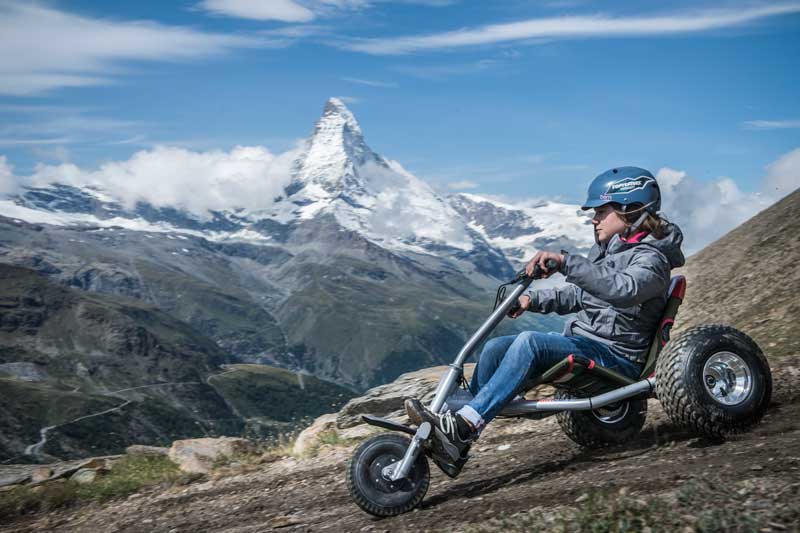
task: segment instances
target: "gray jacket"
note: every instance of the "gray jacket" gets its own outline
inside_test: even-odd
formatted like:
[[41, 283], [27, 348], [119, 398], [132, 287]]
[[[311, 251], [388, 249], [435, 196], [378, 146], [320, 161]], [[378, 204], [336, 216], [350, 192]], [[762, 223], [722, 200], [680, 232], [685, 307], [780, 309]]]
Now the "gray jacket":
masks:
[[635, 243], [623, 241], [616, 234], [605, 247], [595, 243], [587, 257], [568, 254], [561, 271], [566, 277], [567, 284], [556, 288], [532, 290], [528, 293], [531, 298], [530, 311], [561, 314], [578, 313], [566, 323], [564, 335], [586, 337], [607, 345], [614, 353], [637, 363], [644, 363], [649, 345], [665, 306], [671, 268], [682, 266], [685, 260], [680, 248], [683, 238], [680, 228], [672, 224], [668, 235], [659, 240], [650, 235]]

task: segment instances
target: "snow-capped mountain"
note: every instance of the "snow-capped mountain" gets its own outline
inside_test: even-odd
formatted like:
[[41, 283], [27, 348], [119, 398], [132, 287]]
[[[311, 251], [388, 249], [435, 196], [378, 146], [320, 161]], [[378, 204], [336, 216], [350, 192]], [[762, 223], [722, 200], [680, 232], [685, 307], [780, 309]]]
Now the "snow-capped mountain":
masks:
[[[474, 195], [444, 196], [394, 162], [369, 149], [356, 118], [339, 99], [330, 99], [302, 151], [291, 166], [286, 187], [262, 207], [220, 209], [200, 214], [172, 205], [156, 206], [141, 200], [133, 206], [96, 185], [56, 184], [29, 188], [15, 198], [0, 200], [0, 261], [28, 267], [69, 286], [143, 300], [208, 335], [236, 360], [269, 363], [361, 388], [388, 380], [405, 371], [447, 361], [485, 316], [498, 280], [507, 280], [537, 246], [583, 250], [591, 233], [577, 207], [550, 202], [521, 207]], [[559, 329], [556, 318], [532, 316], [501, 327]]]
[[445, 199], [439, 196], [430, 186], [407, 171], [398, 163], [373, 152], [365, 142], [360, 126], [353, 115], [339, 99], [331, 98], [306, 145], [305, 150], [293, 167], [292, 181], [286, 191], [287, 196], [278, 200], [272, 210], [274, 218], [283, 223], [289, 223], [297, 218], [308, 219], [324, 213], [332, 214], [343, 227], [358, 232], [377, 244], [393, 249], [425, 253], [432, 246], [440, 253], [445, 247], [468, 252], [476, 246], [465, 222]]
[[449, 197], [450, 203], [468, 223], [469, 227], [475, 230], [490, 244], [504, 253], [509, 260], [519, 262], [529, 259], [536, 251], [544, 249], [556, 251], [561, 250], [584, 253], [594, 244], [590, 216], [576, 205], [543, 200], [532, 205], [514, 205], [492, 198], [472, 194], [460, 193]]
[[109, 227], [115, 226], [138, 231], [178, 232], [218, 241], [279, 242], [289, 227], [302, 221], [330, 215], [344, 228], [358, 233], [379, 246], [400, 252], [431, 254], [475, 264], [482, 273], [503, 278], [510, 270], [509, 261], [516, 266], [541, 248], [585, 251], [592, 243], [587, 218], [576, 206], [554, 202], [542, 202], [532, 205], [514, 205], [492, 198], [472, 194], [440, 195], [432, 187], [403, 168], [401, 164], [377, 154], [366, 144], [361, 128], [353, 114], [340, 99], [330, 98], [301, 154], [292, 165], [290, 183], [281, 196], [262, 209], [233, 209], [206, 213], [202, 216], [176, 207], [156, 207], [142, 200], [127, 210], [120, 201], [94, 186], [78, 187], [55, 183], [42, 187], [28, 188], [25, 193], [11, 200], [0, 201], [3, 215], [33, 223]]

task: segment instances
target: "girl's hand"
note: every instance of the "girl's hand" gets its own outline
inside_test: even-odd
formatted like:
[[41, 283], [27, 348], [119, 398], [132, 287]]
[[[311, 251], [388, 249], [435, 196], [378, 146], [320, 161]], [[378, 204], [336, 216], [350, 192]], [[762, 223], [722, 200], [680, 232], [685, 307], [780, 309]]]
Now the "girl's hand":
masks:
[[[565, 259], [563, 255], [559, 253], [543, 251], [539, 251], [534, 256], [526, 265], [525, 269], [527, 276], [532, 276], [536, 265], [538, 264], [542, 273], [542, 278], [547, 278], [561, 269]], [[556, 261], [557, 265], [554, 269], [550, 270], [547, 267], [545, 263], [551, 259]]]
[[525, 313], [529, 307], [531, 302], [531, 298], [527, 295], [523, 295], [518, 298], [518, 305], [511, 310], [508, 314], [509, 318], [515, 319]]

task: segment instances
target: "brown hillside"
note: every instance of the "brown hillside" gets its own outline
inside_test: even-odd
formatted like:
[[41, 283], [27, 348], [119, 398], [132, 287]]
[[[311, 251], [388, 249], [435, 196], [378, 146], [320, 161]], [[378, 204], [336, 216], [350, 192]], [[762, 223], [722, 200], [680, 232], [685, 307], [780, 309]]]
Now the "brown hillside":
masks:
[[723, 323], [731, 325], [753, 337], [770, 358], [800, 354], [800, 188], [777, 203], [753, 217], [690, 258], [686, 266], [678, 271], [687, 277], [688, 285], [685, 301], [679, 312], [677, 323], [679, 330], [705, 323]]

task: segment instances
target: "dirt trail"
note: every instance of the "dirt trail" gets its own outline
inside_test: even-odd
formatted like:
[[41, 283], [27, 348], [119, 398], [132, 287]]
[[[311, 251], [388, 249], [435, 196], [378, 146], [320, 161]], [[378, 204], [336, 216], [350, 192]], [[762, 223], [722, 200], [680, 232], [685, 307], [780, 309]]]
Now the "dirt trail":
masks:
[[[628, 498], [641, 498], [673, 492], [696, 480], [727, 491], [756, 513], [773, 512], [776, 506], [783, 506], [795, 517], [800, 507], [800, 370], [784, 368], [775, 371], [774, 403], [759, 428], [721, 444], [702, 441], [670, 425], [656, 400], [650, 400], [647, 426], [640, 437], [626, 446], [591, 452], [582, 451], [561, 433], [554, 418], [537, 421], [499, 420], [491, 424], [475, 447], [473, 457], [457, 480], [448, 479], [432, 466], [432, 484], [421, 509], [395, 518], [379, 520], [362, 513], [350, 500], [345, 481], [345, 470], [353, 448], [330, 448], [315, 459], [297, 460], [288, 457], [268, 465], [261, 471], [192, 485], [145, 491], [128, 499], [32, 517], [1, 530], [168, 532], [197, 531], [251, 532], [278, 529], [285, 531], [458, 531], [493, 518], [501, 518], [539, 506], [545, 509], [576, 502], [583, 494], [595, 490], [625, 493]], [[786, 531], [799, 531], [799, 523], [782, 524]]]

